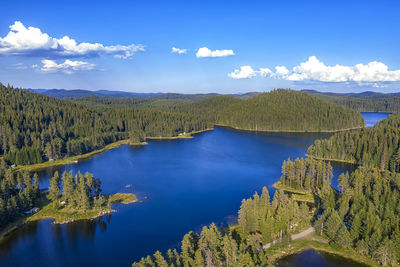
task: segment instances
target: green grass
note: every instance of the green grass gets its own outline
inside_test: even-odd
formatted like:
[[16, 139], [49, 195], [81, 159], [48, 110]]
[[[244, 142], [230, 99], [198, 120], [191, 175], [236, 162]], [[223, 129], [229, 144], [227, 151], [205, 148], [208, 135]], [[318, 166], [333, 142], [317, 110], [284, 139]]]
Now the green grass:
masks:
[[315, 233], [313, 233], [301, 239], [291, 241], [288, 245], [284, 247], [278, 246], [273, 246], [265, 251], [268, 257], [269, 262], [272, 266], [280, 259], [292, 254], [296, 254], [301, 252], [305, 250], [312, 249], [336, 255], [370, 266], [378, 266], [379, 264], [374, 261], [371, 257], [359, 254], [359, 253], [352, 249], [346, 248], [340, 248], [334, 247], [328, 244], [326, 240], [319, 236]]
[[279, 190], [285, 191], [285, 192], [289, 193], [294, 200], [302, 202], [315, 203], [314, 197], [312, 193], [308, 191], [304, 190], [294, 189], [290, 187], [284, 185], [279, 181], [275, 183], [274, 182], [273, 187]]
[[193, 138], [193, 135], [207, 131], [210, 131], [214, 129], [212, 128], [208, 128], [206, 129], [197, 131], [189, 132], [184, 135], [183, 134], [178, 136], [166, 137], [161, 136], [159, 137], [146, 137], [146, 139], [151, 140], [166, 140], [183, 139], [189, 139]]
[[318, 157], [308, 154], [306, 154], [306, 157], [313, 159], [326, 161], [337, 162], [341, 162], [345, 163], [356, 164], [355, 160], [350, 160], [336, 159], [326, 158]]
[[55, 208], [53, 203], [49, 203], [49, 204], [45, 206], [38, 212], [27, 219], [27, 222], [32, 221], [44, 219], [54, 219], [54, 223], [65, 223], [72, 222], [77, 220], [90, 219], [95, 218], [114, 211], [108, 207], [93, 207], [88, 210], [84, 210], [72, 208], [67, 206], [68, 207]]
[[117, 203], [128, 204], [133, 203], [138, 201], [136, 195], [129, 193], [118, 193], [111, 195], [109, 198], [111, 203]]

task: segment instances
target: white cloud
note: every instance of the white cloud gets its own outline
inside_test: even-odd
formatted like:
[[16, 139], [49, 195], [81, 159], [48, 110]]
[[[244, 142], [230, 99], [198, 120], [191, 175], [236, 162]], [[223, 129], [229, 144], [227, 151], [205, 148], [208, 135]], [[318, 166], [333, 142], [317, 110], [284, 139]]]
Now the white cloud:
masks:
[[187, 49], [182, 49], [174, 47], [172, 47], [171, 53], [184, 54], [188, 53], [187, 52]]
[[10, 26], [10, 30], [6, 36], [2, 38], [0, 36], [0, 55], [34, 56], [40, 56], [57, 58], [58, 57], [96, 57], [102, 55], [112, 55], [118, 58], [122, 58], [124, 59], [132, 57], [136, 52], [145, 51], [144, 45], [137, 45], [133, 44], [125, 46], [126, 45], [112, 45], [108, 46], [98, 43], [79, 43], [67, 36], [65, 36], [59, 39], [49, 36], [47, 33], [43, 33], [39, 28], [31, 27], [26, 28], [20, 21], [15, 21], [13, 25]]
[[[286, 66], [276, 66], [274, 72], [267, 68], [261, 68], [257, 71], [250, 66], [244, 66], [240, 69], [244, 68], [253, 70], [252, 76], [240, 75], [241, 71], [236, 70], [228, 75], [235, 79], [250, 78], [258, 75], [264, 77], [273, 77], [281, 79], [285, 79], [291, 81], [306, 81], [333, 82], [347, 82], [368, 83], [391, 82], [400, 81], [400, 70], [389, 70], [387, 65], [381, 62], [373, 61], [366, 64], [357, 64], [354, 66], [337, 65], [329, 66], [318, 60], [315, 56], [311, 56], [307, 61], [303, 62], [296, 66], [295, 65], [290, 72]], [[380, 86], [379, 84], [375, 84], [375, 86]]]
[[277, 75], [284, 76], [289, 74], [289, 70], [284, 66], [277, 66], [275, 67], [276, 73]]
[[247, 65], [248, 66], [241, 66], [240, 69], [236, 69], [231, 73], [228, 74], [228, 76], [234, 79], [246, 79], [254, 77], [258, 75], [262, 76], [263, 77], [270, 77], [274, 75], [274, 73], [268, 68], [260, 68], [258, 71], [253, 69], [251, 66]]
[[228, 76], [234, 79], [240, 79], [251, 78], [257, 75], [257, 72], [250, 66], [241, 66], [240, 69], [235, 69], [234, 72], [228, 74]]
[[196, 57], [199, 58], [207, 58], [222, 57], [231, 56], [235, 55], [233, 51], [234, 50], [229, 49], [219, 50], [215, 50], [213, 51], [206, 47], [201, 47], [203, 48], [199, 48], [196, 54]]
[[273, 70], [271, 70], [268, 68], [260, 68], [258, 72], [259, 75], [263, 77], [270, 77], [274, 75], [272, 71]]
[[68, 74], [72, 74], [79, 71], [86, 71], [93, 70], [95, 66], [95, 64], [90, 63], [82, 61], [73, 61], [68, 59], [64, 61], [65, 62], [59, 64], [55, 61], [53, 60], [43, 59], [41, 61], [43, 65], [44, 66], [40, 67], [37, 65], [32, 65], [32, 69], [33, 68], [37, 69], [44, 73], [49, 73], [62, 72]]

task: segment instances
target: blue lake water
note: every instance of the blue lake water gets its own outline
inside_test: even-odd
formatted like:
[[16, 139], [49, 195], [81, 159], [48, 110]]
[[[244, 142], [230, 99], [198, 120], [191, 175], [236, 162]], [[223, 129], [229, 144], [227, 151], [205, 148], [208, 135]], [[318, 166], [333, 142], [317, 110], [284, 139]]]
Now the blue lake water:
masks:
[[362, 112], [361, 114], [363, 117], [365, 121], [366, 125], [367, 128], [372, 127], [373, 127], [375, 123], [379, 121], [388, 117], [392, 113], [384, 113], [366, 112]]
[[[41, 173], [41, 185], [46, 186], [50, 175], [56, 170], [62, 171], [67, 170], [89, 172], [102, 179], [104, 193], [133, 192], [139, 197], [140, 202], [128, 205], [114, 205], [118, 212], [95, 220], [78, 222], [62, 225], [54, 225], [48, 220], [27, 224], [0, 241], [0, 266], [76, 266], [80, 265], [111, 266], [130, 266], [132, 262], [148, 254], [153, 254], [156, 250], [165, 251], [169, 248], [177, 247], [184, 234], [191, 230], [199, 231], [202, 226], [215, 222], [220, 225], [234, 223], [241, 200], [249, 197], [256, 191], [260, 192], [263, 186], [267, 186], [272, 196], [274, 190], [271, 185], [279, 179], [282, 161], [304, 156], [309, 145], [317, 138], [328, 138], [331, 134], [313, 133], [255, 133], [231, 130], [218, 127], [213, 131], [202, 133], [191, 139], [163, 141], [151, 141], [148, 145], [138, 147], [124, 146], [111, 150], [75, 164], [47, 170]], [[334, 174], [336, 178], [341, 172], [353, 169], [347, 164], [334, 164]], [[128, 184], [132, 185], [131, 189], [124, 188]]]
[[342, 257], [326, 253], [313, 250], [307, 250], [297, 254], [291, 255], [279, 261], [276, 266], [279, 267], [310, 267], [314, 266], [323, 267], [338, 267], [336, 266], [345, 267], [366, 267], [366, 265], [351, 261]]

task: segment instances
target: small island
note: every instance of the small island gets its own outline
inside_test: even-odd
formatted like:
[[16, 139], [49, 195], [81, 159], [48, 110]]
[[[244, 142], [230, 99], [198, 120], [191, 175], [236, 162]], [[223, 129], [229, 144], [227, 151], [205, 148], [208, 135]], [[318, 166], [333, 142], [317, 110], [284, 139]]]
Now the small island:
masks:
[[93, 206], [86, 210], [83, 210], [64, 205], [61, 207], [56, 208], [52, 202], [51, 202], [46, 205], [36, 213], [31, 216], [27, 218], [26, 222], [39, 220], [44, 219], [54, 219], [54, 224], [62, 224], [72, 222], [79, 220], [83, 220], [94, 219], [113, 212], [117, 212], [111, 208], [111, 205], [116, 203], [127, 204], [133, 203], [138, 201], [136, 195], [129, 193], [117, 193], [107, 196], [108, 200], [105, 205], [99, 206]]
[[88, 173], [82, 175], [79, 171], [74, 177], [71, 172], [64, 172], [61, 179], [57, 170], [50, 182], [49, 194], [47, 196], [47, 203], [38, 211], [26, 220], [31, 221], [50, 218], [56, 220], [53, 222], [59, 224], [71, 222], [78, 220], [89, 219], [93, 219], [115, 211], [111, 207], [112, 204], [117, 203], [127, 204], [137, 202], [137, 197], [131, 193], [118, 193], [110, 195], [101, 194], [101, 182], [99, 178], [94, 178], [92, 174]]

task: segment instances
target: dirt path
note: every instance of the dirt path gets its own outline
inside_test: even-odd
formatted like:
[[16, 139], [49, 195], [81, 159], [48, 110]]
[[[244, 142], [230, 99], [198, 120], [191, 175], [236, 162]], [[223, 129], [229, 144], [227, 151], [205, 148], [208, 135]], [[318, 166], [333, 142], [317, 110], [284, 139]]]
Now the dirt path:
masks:
[[[291, 236], [291, 240], [295, 240], [301, 238], [302, 238], [314, 232], [315, 232], [314, 226], [309, 228], [297, 234], [295, 234]], [[271, 242], [264, 245], [263, 248], [263, 249], [267, 249], [271, 247], [273, 244], [277, 243], [277, 240], [275, 240]]]

